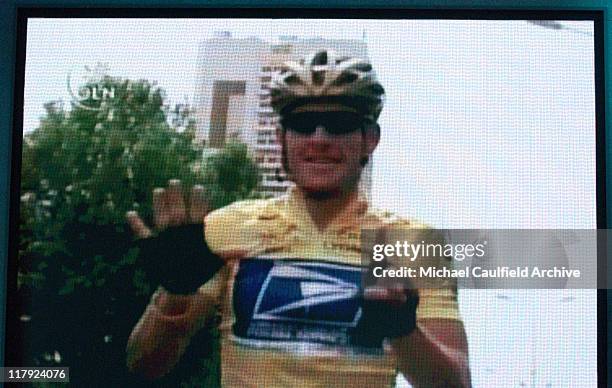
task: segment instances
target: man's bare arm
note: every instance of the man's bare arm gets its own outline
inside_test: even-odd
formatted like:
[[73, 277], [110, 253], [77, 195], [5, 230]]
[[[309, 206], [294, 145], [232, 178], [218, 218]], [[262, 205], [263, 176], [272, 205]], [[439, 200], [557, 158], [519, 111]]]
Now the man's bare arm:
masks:
[[[215, 313], [215, 308], [223, 282], [221, 274], [217, 273], [216, 277], [194, 294], [182, 295], [170, 294], [160, 287], [154, 294], [142, 317], [132, 331], [127, 344], [127, 364], [129, 369], [151, 378], [158, 378], [169, 372], [182, 356], [192, 337]], [[171, 179], [167, 189], [157, 187], [153, 192], [154, 228], [159, 231], [169, 227], [197, 223], [201, 223], [208, 209], [201, 186], [193, 186], [188, 204], [184, 199], [180, 181]], [[140, 239], [148, 239], [154, 234], [135, 211], [126, 213], [127, 221], [136, 237]]]
[[129, 338], [127, 346], [127, 365], [130, 370], [151, 379], [159, 378], [169, 372], [177, 363], [185, 351], [193, 335], [201, 328], [214, 319], [216, 312], [216, 300], [201, 292], [191, 295], [175, 295], [169, 294], [160, 288], [153, 296], [143, 315], [133, 330]]
[[398, 356], [398, 368], [415, 388], [426, 387], [471, 387], [468, 360], [468, 348], [466, 335], [462, 322], [458, 320], [435, 318], [419, 320], [417, 329], [408, 336], [393, 340], [393, 347]]

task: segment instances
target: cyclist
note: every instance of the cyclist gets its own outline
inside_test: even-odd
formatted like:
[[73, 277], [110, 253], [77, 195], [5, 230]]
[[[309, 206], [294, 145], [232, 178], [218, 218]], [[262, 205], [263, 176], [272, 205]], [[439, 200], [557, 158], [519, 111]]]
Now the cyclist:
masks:
[[[285, 196], [276, 199], [240, 201], [210, 213], [204, 218], [204, 236], [209, 248], [226, 264], [193, 294], [184, 295], [174, 294], [160, 286], [130, 336], [127, 349], [129, 368], [154, 378], [164, 375], [177, 363], [195, 332], [213, 321], [218, 310], [220, 315], [222, 385], [229, 387], [349, 386], [354, 387], [393, 386], [398, 370], [415, 386], [470, 386], [465, 332], [458, 313], [456, 287], [410, 291], [395, 287], [369, 287], [360, 293], [361, 257], [360, 228], [400, 227], [428, 231], [424, 225], [372, 209], [358, 190], [360, 176], [379, 140], [380, 130], [377, 121], [383, 105], [384, 91], [368, 62], [357, 58], [338, 57], [330, 50], [321, 50], [303, 61], [287, 63], [285, 69], [274, 79], [271, 90], [272, 107], [281, 119], [277, 134], [282, 150], [282, 160], [287, 176], [295, 185]], [[201, 187], [193, 188], [189, 207], [184, 200], [179, 182], [172, 180], [168, 188], [154, 190], [155, 228], [162, 229], [202, 220], [205, 209]], [[136, 213], [130, 212], [127, 219], [138, 237], [147, 238], [153, 234]], [[186, 249], [172, 247], [176, 256]]]

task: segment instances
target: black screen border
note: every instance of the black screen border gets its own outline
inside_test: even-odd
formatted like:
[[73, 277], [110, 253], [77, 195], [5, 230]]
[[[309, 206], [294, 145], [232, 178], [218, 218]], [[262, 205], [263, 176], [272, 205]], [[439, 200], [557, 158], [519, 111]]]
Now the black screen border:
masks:
[[[18, 226], [19, 221], [21, 156], [23, 120], [24, 83], [26, 58], [27, 22], [28, 18], [136, 18], [275, 18], [360, 19], [408, 19], [515, 20], [590, 20], [594, 22], [594, 29], [596, 129], [596, 186], [597, 229], [607, 229], [606, 184], [605, 104], [605, 64], [604, 29], [605, 11], [600, 9], [589, 10], [545, 9], [507, 9], [491, 8], [465, 9], [384, 8], [250, 8], [222, 7], [200, 8], [131, 8], [127, 7], [105, 8], [17, 7], [16, 48], [14, 82], [13, 129], [12, 133], [9, 208], [9, 232], [7, 276], [7, 294], [4, 346], [4, 366], [21, 366], [23, 337], [19, 330], [17, 311], [21, 310], [17, 292]], [[598, 386], [607, 386], [608, 356], [608, 347], [612, 345], [608, 340], [608, 301], [606, 289], [599, 289], [597, 293], [598, 299]], [[598, 263], [600, 273], [607, 273], [607, 262], [601, 254]]]

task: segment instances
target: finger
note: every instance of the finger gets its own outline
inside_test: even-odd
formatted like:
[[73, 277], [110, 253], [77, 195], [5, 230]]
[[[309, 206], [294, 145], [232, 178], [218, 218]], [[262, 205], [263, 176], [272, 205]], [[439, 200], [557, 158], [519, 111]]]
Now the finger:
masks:
[[204, 190], [203, 186], [199, 185], [194, 185], [191, 192], [190, 201], [190, 207], [189, 214], [191, 222], [195, 223], [199, 223], [203, 222], [203, 217], [207, 214], [208, 210], [208, 204], [205, 197]]
[[397, 303], [406, 303], [407, 298], [403, 291], [385, 288], [379, 287], [369, 287], [364, 290], [364, 299], [371, 300], [382, 301], [394, 304]]
[[388, 294], [388, 292], [385, 288], [379, 287], [368, 287], [364, 289], [364, 298], [370, 300], [381, 300], [386, 298]]
[[141, 219], [136, 211], [130, 211], [126, 213], [126, 218], [129, 225], [133, 232], [137, 238], [147, 238], [151, 236], [152, 232]]
[[168, 224], [169, 216], [167, 208], [166, 210], [165, 197], [166, 193], [164, 188], [155, 188], [153, 191], [153, 205], [154, 219], [155, 227], [161, 230], [165, 228]]
[[163, 292], [159, 298], [158, 305], [164, 314], [169, 315], [182, 315], [186, 313], [189, 307], [191, 299], [189, 295], [181, 295], [171, 294], [167, 292]]
[[165, 198], [165, 203], [168, 213], [169, 218], [168, 223], [171, 226], [176, 226], [185, 223], [186, 219], [186, 210], [180, 180], [172, 179], [169, 183]]
[[389, 294], [388, 300], [399, 303], [405, 303], [407, 300], [407, 296], [402, 286], [398, 285], [388, 290]]

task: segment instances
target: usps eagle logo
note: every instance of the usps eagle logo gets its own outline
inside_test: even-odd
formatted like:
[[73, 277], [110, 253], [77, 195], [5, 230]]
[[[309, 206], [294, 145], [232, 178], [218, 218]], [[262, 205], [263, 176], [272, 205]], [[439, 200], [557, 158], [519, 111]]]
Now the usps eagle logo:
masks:
[[292, 322], [351, 328], [356, 326], [362, 313], [358, 297], [361, 274], [360, 269], [355, 267], [317, 262], [276, 261], [263, 283], [256, 300], [253, 313], [253, 320]]

